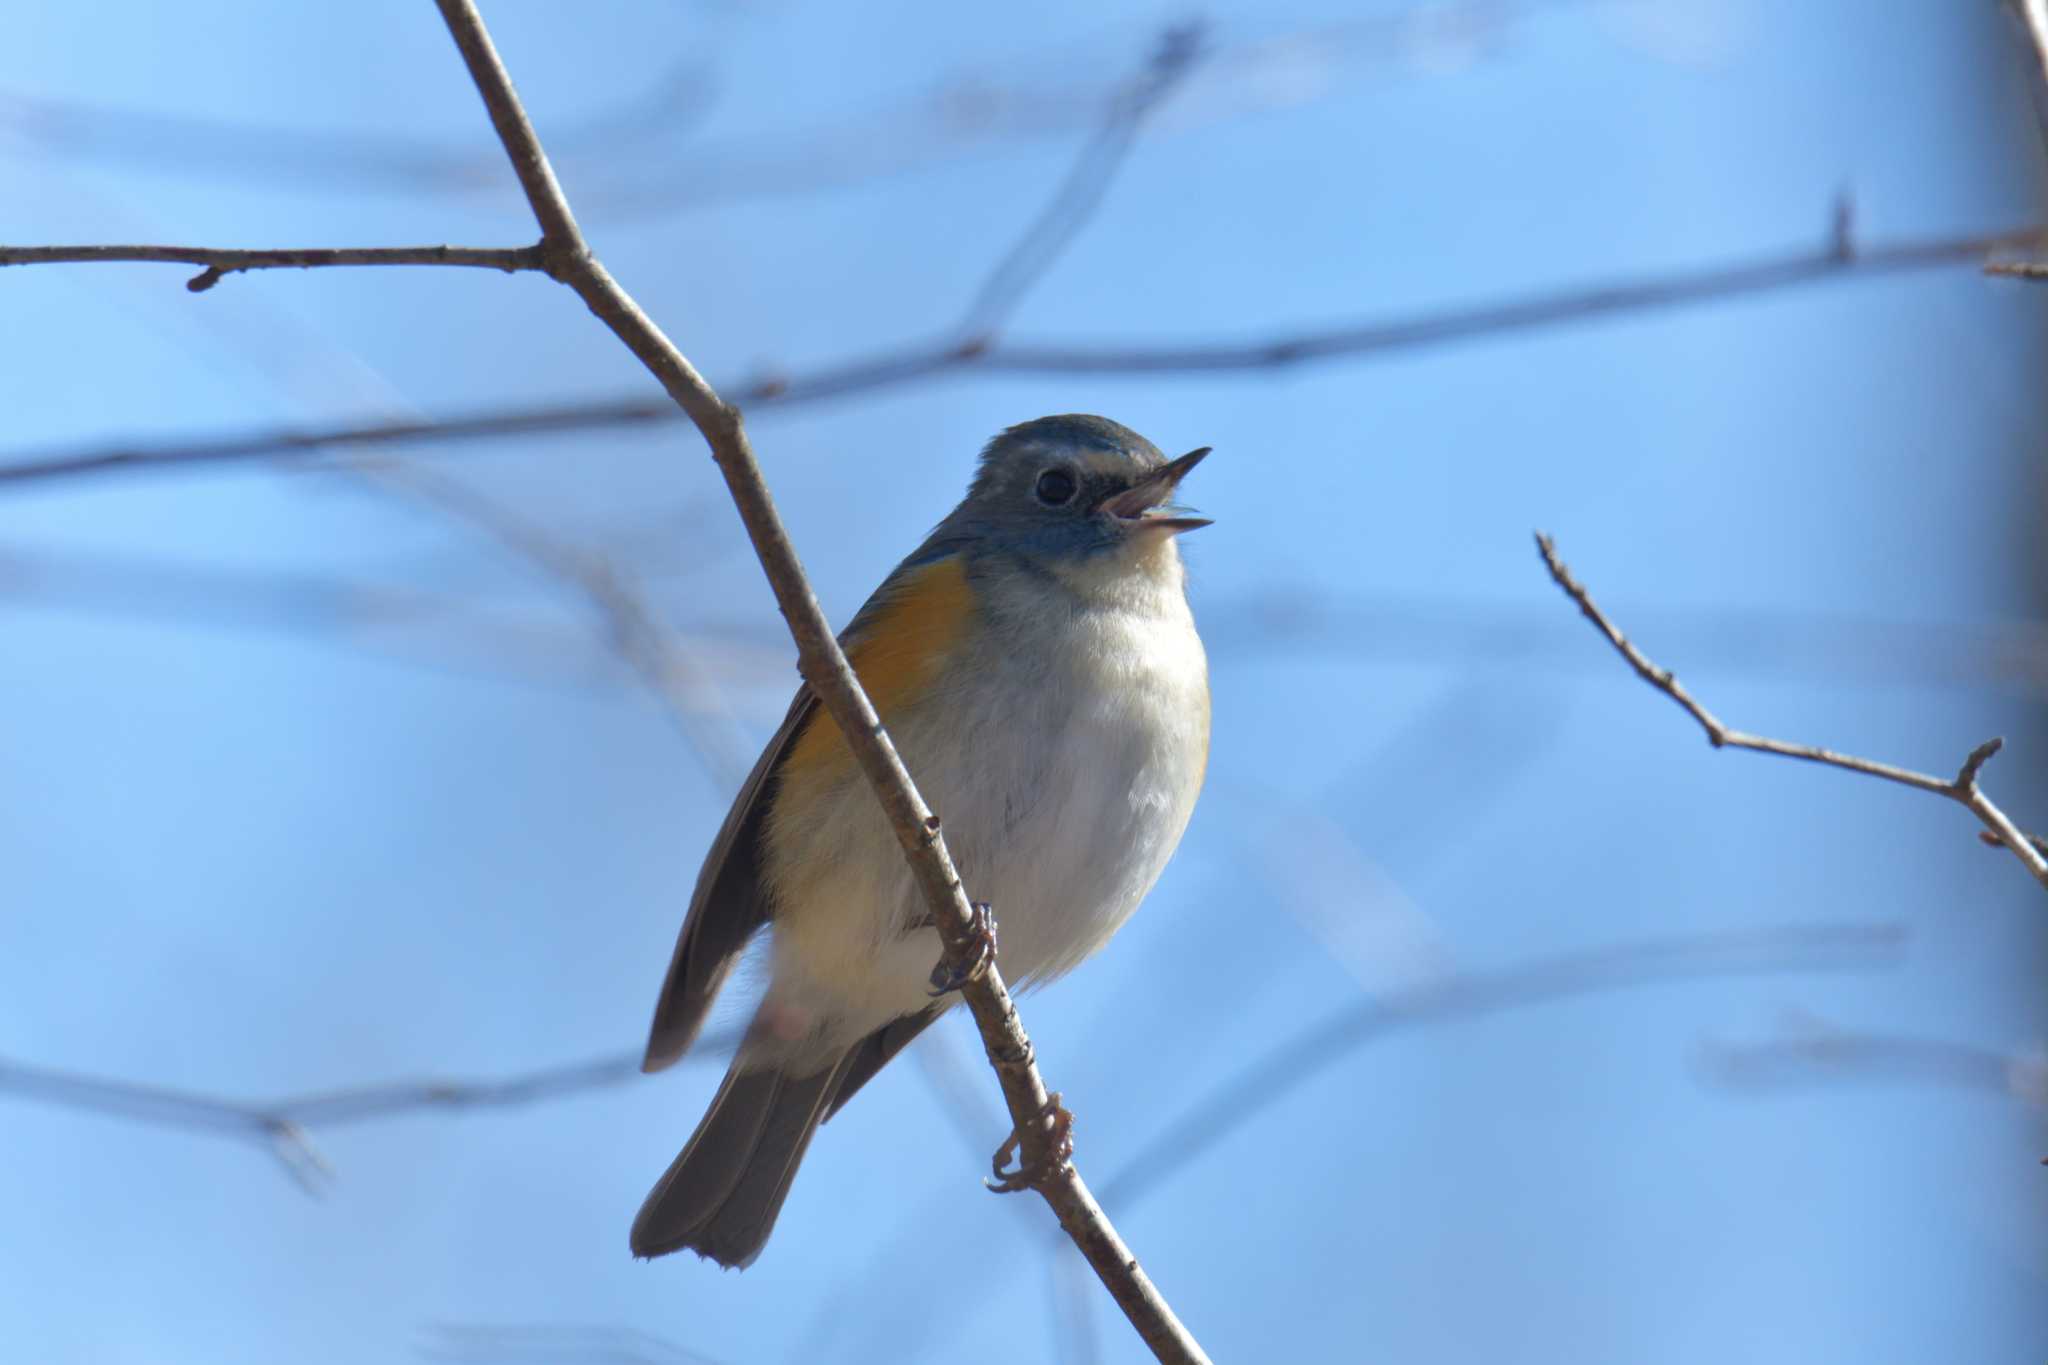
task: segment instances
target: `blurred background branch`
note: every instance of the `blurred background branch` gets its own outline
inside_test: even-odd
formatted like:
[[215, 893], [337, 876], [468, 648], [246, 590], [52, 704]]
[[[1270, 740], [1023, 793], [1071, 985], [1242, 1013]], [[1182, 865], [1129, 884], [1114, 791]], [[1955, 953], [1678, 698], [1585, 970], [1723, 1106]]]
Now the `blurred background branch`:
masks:
[[[1737, 976], [1871, 970], [1896, 965], [1906, 936], [1897, 926], [1878, 924], [1800, 926], [1644, 940], [1484, 973], [1448, 977], [1343, 1010], [1274, 1045], [1256, 1064], [1223, 1081], [1159, 1131], [1105, 1185], [1103, 1199], [1131, 1208], [1231, 1130], [1257, 1117], [1260, 1107], [1375, 1041], [1438, 1023], [1668, 981]], [[311, 1132], [431, 1112], [514, 1108], [547, 1103], [625, 1084], [639, 1076], [640, 1050], [636, 1048], [492, 1079], [450, 1077], [394, 1080], [253, 1103], [0, 1060], [0, 1095], [116, 1117], [141, 1124], [254, 1140], [269, 1149], [308, 1192], [318, 1193], [333, 1170], [312, 1142]], [[691, 1063], [722, 1062], [739, 1039], [736, 1031], [708, 1036], [686, 1056]]]
[[2048, 1052], [2040, 1045], [2012, 1052], [1910, 1034], [1845, 1028], [1808, 1012], [1781, 1017], [1775, 1036], [1748, 1042], [1715, 1041], [1702, 1046], [1699, 1060], [1704, 1075], [1718, 1084], [1745, 1090], [1799, 1089], [1817, 1084], [1854, 1083], [1934, 1085], [2001, 1095], [2033, 1109], [2048, 1108]]
[[[652, 218], [765, 196], [812, 195], [1086, 129], [1096, 110], [1124, 93], [1128, 75], [1113, 63], [1145, 20], [1098, 19], [1087, 40], [1011, 51], [999, 62], [958, 66], [878, 103], [812, 125], [734, 138], [707, 138], [702, 125], [726, 89], [722, 51], [746, 5], [698, 5], [697, 30], [643, 87], [562, 123], [558, 160], [591, 189], [593, 217], [615, 220]], [[294, 127], [53, 97], [17, 88], [0, 91], [0, 140], [51, 158], [227, 183], [283, 185], [304, 191], [474, 197], [500, 191], [496, 149], [475, 140], [439, 142], [408, 133]], [[1285, 17], [1239, 27], [1241, 36], [1216, 46], [1172, 133], [1328, 100], [1389, 69], [1449, 72], [1507, 50], [1509, 37], [1559, 13], [1601, 8], [1613, 0], [1425, 0], [1311, 25]]]
[[1567, 954], [1512, 968], [1461, 974], [1357, 1004], [1300, 1029], [1263, 1051], [1256, 1060], [1225, 1077], [1147, 1139], [1105, 1182], [1102, 1199], [1121, 1214], [1129, 1213], [1226, 1136], [1266, 1112], [1282, 1096], [1322, 1074], [1372, 1042], [1419, 1026], [1662, 982], [1709, 977], [1872, 969], [1896, 964], [1906, 935], [1899, 926], [1886, 924], [1820, 924], [1656, 939]]
[[[749, 413], [886, 390], [963, 373], [1126, 376], [1261, 371], [1406, 353], [1467, 341], [1795, 289], [1830, 280], [1878, 277], [1957, 266], [1981, 267], [1995, 253], [2031, 247], [2043, 236], [2040, 226], [1870, 245], [1857, 243], [1848, 214], [1837, 211], [1822, 245], [1699, 270], [1279, 334], [1249, 341], [1204, 340], [1122, 345], [1069, 340], [1007, 341], [954, 333], [802, 374], [770, 375], [730, 386], [731, 400]], [[681, 420], [675, 405], [659, 399], [628, 398], [503, 408], [438, 420], [415, 419], [317, 429], [223, 434], [195, 439], [113, 443], [0, 458], [0, 484], [21, 484], [104, 474], [295, 458], [339, 449], [423, 445], [637, 426]], [[1033, 249], [1024, 258], [1039, 270], [1050, 266], [1054, 253]], [[1025, 282], [1005, 280], [1002, 298], [1012, 303]], [[1062, 219], [1056, 235], [1064, 238], [1076, 226]]]

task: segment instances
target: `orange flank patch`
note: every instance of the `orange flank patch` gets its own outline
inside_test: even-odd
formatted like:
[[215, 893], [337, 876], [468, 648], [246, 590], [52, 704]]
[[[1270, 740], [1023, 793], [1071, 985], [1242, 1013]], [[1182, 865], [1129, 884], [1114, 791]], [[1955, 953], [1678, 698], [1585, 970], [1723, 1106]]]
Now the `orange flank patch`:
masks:
[[[965, 632], [974, 604], [962, 559], [953, 555], [909, 571], [880, 595], [855, 623], [844, 643], [848, 658], [885, 725], [890, 722], [892, 712], [922, 694]], [[784, 780], [812, 781], [838, 775], [836, 769], [852, 767], [852, 758], [837, 725], [828, 712], [814, 709], [783, 762]]]

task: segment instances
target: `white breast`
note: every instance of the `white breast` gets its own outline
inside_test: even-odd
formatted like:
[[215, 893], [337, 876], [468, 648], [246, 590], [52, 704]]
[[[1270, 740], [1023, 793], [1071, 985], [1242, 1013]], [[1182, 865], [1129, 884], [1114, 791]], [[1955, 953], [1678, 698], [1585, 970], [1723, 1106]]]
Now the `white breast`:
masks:
[[[1102, 946], [1149, 892], [1183, 834], [1203, 779], [1208, 747], [1209, 703], [1205, 657], [1187, 606], [1177, 557], [1167, 543], [1162, 572], [1120, 573], [1078, 599], [1050, 583], [1023, 579], [983, 602], [983, 622], [965, 651], [972, 664], [948, 670], [946, 687], [891, 721], [891, 735], [943, 827], [970, 899], [993, 904], [1000, 926], [1000, 966], [1010, 982], [1042, 981], [1067, 971]], [[940, 952], [935, 931], [909, 929], [924, 913], [898, 847], [864, 781], [825, 797], [810, 821], [813, 866], [799, 905], [778, 905], [770, 998], [812, 1016], [823, 995], [837, 996], [840, 1020], [826, 1032], [844, 1042], [929, 1003], [926, 979]]]

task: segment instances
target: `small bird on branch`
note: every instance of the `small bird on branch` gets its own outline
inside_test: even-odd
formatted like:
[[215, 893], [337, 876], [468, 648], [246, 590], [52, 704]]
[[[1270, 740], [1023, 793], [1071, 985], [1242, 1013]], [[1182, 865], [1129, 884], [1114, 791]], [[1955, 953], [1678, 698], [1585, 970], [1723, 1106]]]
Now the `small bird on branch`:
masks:
[[[909, 770], [938, 813], [964, 887], [977, 899], [978, 959], [948, 960], [897, 837], [833, 720], [804, 689], [747, 779], [707, 855], [659, 998], [643, 1067], [655, 1071], [682, 1057], [747, 943], [764, 927], [770, 932], [769, 985], [707, 1115], [640, 1209], [630, 1236], [634, 1254], [649, 1258], [688, 1248], [725, 1266], [747, 1266], [760, 1254], [814, 1131], [953, 1002], [953, 993], [992, 959], [1009, 981], [1036, 983], [1064, 974], [1103, 946], [1149, 892], [1181, 838], [1204, 778], [1211, 721], [1206, 659], [1188, 604], [1177, 536], [1210, 523], [1172, 502], [1182, 479], [1209, 453], [1205, 447], [1169, 461], [1149, 440], [1101, 416], [1046, 416], [1005, 430], [986, 446], [967, 496], [881, 585], [840, 637], [846, 653]], [[1068, 1149], [1055, 1096], [1053, 1153]], [[1028, 1170], [998, 1187], [1030, 1185]]]

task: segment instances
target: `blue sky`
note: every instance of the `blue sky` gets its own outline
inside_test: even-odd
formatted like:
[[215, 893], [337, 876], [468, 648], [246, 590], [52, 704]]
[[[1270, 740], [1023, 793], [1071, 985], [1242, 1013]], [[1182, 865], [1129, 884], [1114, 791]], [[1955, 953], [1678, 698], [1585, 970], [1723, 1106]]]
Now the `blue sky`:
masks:
[[[827, 610], [840, 621], [960, 495], [974, 450], [997, 428], [1050, 411], [1102, 411], [1173, 449], [1215, 446], [1189, 497], [1219, 523], [1188, 543], [1216, 696], [1211, 782], [1181, 852], [1141, 914], [1088, 969], [1025, 1002], [1047, 1075], [1079, 1113], [1079, 1162], [1100, 1188], [1284, 1038], [1435, 984], [1614, 946], [1812, 925], [1898, 927], [1905, 946], [1880, 960], [1677, 978], [1421, 1026], [1359, 1045], [1110, 1212], [1218, 1360], [1897, 1361], [2038, 1359], [2048, 1347], [2048, 1202], [2039, 1098], [1879, 1068], [1744, 1088], [1716, 1078], [1716, 1046], [1832, 1029], [2039, 1058], [2048, 928], [2040, 891], [1951, 806], [1846, 775], [1707, 749], [1685, 718], [1630, 678], [1543, 577], [1528, 536], [1545, 528], [1607, 606], [1730, 723], [1944, 772], [1990, 733], [2008, 737], [1987, 781], [2020, 821], [2048, 826], [2039, 662], [2001, 668], [1956, 643], [2024, 641], [2041, 608], [2042, 292], [1958, 268], [1863, 280], [1280, 372], [956, 377], [758, 414], [755, 443]], [[585, 602], [472, 527], [360, 470], [267, 464], [7, 486], [0, 515], [0, 804], [0, 1059], [248, 1101], [425, 1075], [489, 1079], [638, 1047], [690, 884], [731, 792], [613, 658]], [[1868, 243], [2021, 226], [2039, 213], [2041, 151], [2011, 34], [1991, 3], [1211, 5], [1210, 57], [1156, 114], [1088, 228], [1020, 306], [1014, 339], [1106, 344], [1239, 339], [1700, 268], [1818, 244], [1845, 190]], [[1138, 1360], [1141, 1349], [1096, 1291], [1077, 1292], [1042, 1207], [974, 1187], [1006, 1124], [962, 1026], [889, 1069], [816, 1143], [766, 1255], [744, 1275], [626, 1256], [625, 1226], [716, 1084], [715, 1064], [512, 1109], [412, 1114], [311, 1133], [336, 1175], [313, 1199], [254, 1144], [0, 1094], [0, 1332], [20, 1358], [54, 1362], [453, 1359]], [[484, 10], [605, 261], [717, 383], [816, 369], [945, 328], [1068, 168], [1106, 91], [1188, 12], [1168, 7], [620, 3], [576, 11], [521, 0]], [[289, 245], [527, 241], [533, 230], [429, 7], [199, 4], [32, 8], [0, 47], [0, 241]], [[629, 356], [546, 280], [431, 271], [243, 275], [195, 297], [174, 268], [109, 265], [0, 272], [2, 463], [59, 448], [652, 392]], [[748, 753], [773, 729], [794, 680], [770, 599], [699, 443], [671, 426], [385, 452], [479, 492], [619, 568], [716, 680], [727, 711], [707, 722]], [[336, 583], [431, 597], [402, 621], [334, 609]]]

